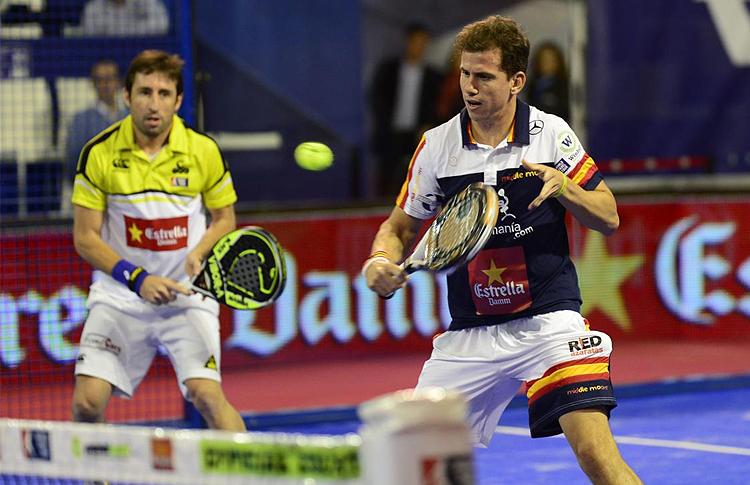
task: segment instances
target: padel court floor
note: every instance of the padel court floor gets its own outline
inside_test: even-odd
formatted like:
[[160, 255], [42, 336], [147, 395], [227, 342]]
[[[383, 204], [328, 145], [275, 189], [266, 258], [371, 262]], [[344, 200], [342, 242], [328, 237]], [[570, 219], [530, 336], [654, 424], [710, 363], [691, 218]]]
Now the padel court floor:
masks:
[[[692, 383], [692, 389], [648, 396], [620, 398], [619, 405], [612, 413], [611, 424], [621, 453], [646, 484], [667, 485], [719, 485], [750, 484], [750, 387], [704, 390], [700, 381]], [[563, 436], [532, 440], [528, 435], [526, 407], [515, 405], [506, 410], [488, 449], [476, 449], [475, 458], [476, 485], [549, 485], [556, 484], [575, 485], [591, 484], [579, 467]], [[284, 426], [267, 426], [267, 430], [323, 434], [341, 434], [356, 431], [360, 424], [355, 420], [338, 422]], [[652, 387], [644, 387], [646, 394], [659, 391]]]

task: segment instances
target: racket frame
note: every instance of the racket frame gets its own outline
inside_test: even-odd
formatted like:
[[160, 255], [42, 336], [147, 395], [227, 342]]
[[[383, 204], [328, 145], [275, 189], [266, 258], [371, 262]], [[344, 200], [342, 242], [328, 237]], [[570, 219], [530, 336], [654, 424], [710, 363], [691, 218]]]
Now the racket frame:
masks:
[[[226, 234], [216, 242], [202, 264], [201, 271], [190, 280], [190, 289], [195, 292], [211, 298], [235, 309], [242, 310], [254, 310], [270, 305], [276, 300], [283, 290], [286, 278], [285, 258], [283, 249], [275, 237], [271, 233], [259, 226], [245, 226], [236, 229]], [[227, 288], [230, 284], [225, 270], [220, 262], [221, 258], [229, 251], [234, 243], [247, 233], [253, 233], [253, 237], [262, 237], [272, 249], [275, 267], [279, 273], [277, 277], [280, 278], [279, 287], [275, 295], [265, 301], [254, 300], [252, 305], [235, 304], [234, 299], [225, 298], [229, 294], [236, 294], [235, 290], [227, 292]], [[231, 262], [233, 265], [237, 260]], [[236, 288], [239, 285], [233, 284]]]
[[[409, 274], [425, 269], [432, 271], [444, 272], [449, 274], [475, 257], [491, 236], [499, 214], [499, 199], [493, 187], [480, 182], [475, 182], [467, 187], [457, 194], [443, 208], [414, 248], [412, 252], [400, 265], [403, 270]], [[482, 230], [475, 236], [475, 240], [471, 241], [469, 249], [456, 258], [445, 264], [437, 266], [430, 264], [426, 257], [431, 248], [428, 246], [434, 237], [434, 231], [438, 230], [438, 222], [441, 215], [452, 206], [453, 202], [463, 196], [463, 192], [481, 190], [484, 195], [483, 213], [481, 218], [482, 224]]]

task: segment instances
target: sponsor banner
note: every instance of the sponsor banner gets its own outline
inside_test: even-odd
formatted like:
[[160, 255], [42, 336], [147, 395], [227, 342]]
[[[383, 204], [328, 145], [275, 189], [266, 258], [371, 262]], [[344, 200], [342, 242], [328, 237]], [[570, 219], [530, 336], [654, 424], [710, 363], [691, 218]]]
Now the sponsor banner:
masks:
[[351, 485], [360, 484], [365, 480], [359, 457], [362, 439], [357, 435], [323, 437], [297, 436], [286, 434], [231, 433], [220, 431], [160, 428], [151, 428], [142, 426], [74, 423], [59, 421], [33, 421], [0, 418], [0, 449], [3, 455], [3, 465], [0, 469], [0, 483], [8, 474], [29, 478], [22, 483], [49, 483], [43, 477], [49, 477], [54, 482], [75, 483], [104, 480], [114, 483], [210, 484], [225, 484], [270, 483], [259, 477], [268, 477], [275, 483], [305, 483]]
[[[750, 210], [750, 197], [733, 199], [699, 198], [649, 203], [619, 201], [620, 229], [608, 239], [571, 221], [569, 238], [581, 285], [584, 313], [592, 327], [619, 339], [701, 339], [750, 338], [750, 220], [745, 216]], [[263, 226], [277, 236], [287, 253], [288, 278], [285, 290], [275, 305], [253, 312], [221, 309], [222, 369], [257, 363], [329, 358], [390, 352], [429, 352], [432, 336], [444, 330], [450, 322], [445, 295], [445, 279], [422, 271], [411, 275], [408, 291], [399, 291], [391, 300], [383, 300], [367, 289], [359, 271], [380, 223], [388, 214], [384, 212], [342, 216], [306, 216], [240, 221]], [[76, 255], [69, 232], [53, 230], [27, 237], [7, 235], [0, 238], [3, 267], [0, 278], [0, 384], [42, 383], [71, 375], [86, 309], [85, 300], [92, 269]], [[526, 305], [528, 296], [523, 269], [513, 265], [520, 258], [512, 249], [481, 256], [486, 266], [474, 270], [493, 283], [478, 285], [474, 295], [480, 313], [515, 312]], [[81, 344], [105, 349], [115, 355], [122, 351], [104, 336], [94, 335]], [[172, 373], [168, 360], [159, 357], [154, 372]], [[593, 342], [580, 342], [575, 350], [587, 355]]]
[[279, 477], [346, 480], [358, 478], [361, 474], [357, 446], [325, 446], [297, 443], [258, 443], [223, 440], [201, 440], [200, 445], [200, 460], [202, 471], [205, 475], [233, 475], [271, 477]]
[[421, 459], [421, 472], [420, 485], [471, 485], [475, 483], [473, 457], [470, 455], [457, 455], [433, 457], [425, 457]]

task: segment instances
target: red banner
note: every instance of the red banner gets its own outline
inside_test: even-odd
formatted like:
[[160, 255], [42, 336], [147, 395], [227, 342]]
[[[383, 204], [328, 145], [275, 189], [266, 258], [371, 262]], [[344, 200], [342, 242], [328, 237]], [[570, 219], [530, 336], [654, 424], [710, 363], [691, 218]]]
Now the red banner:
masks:
[[[608, 238], [571, 222], [570, 241], [580, 280], [583, 299], [583, 312], [594, 328], [607, 332], [616, 339], [750, 339], [750, 220], [745, 216], [750, 210], [750, 197], [734, 199], [695, 199], [654, 203], [620, 202], [621, 229]], [[264, 362], [330, 358], [355, 354], [413, 351], [429, 351], [432, 335], [443, 330], [449, 322], [443, 279], [421, 271], [412, 275], [408, 291], [400, 291], [391, 300], [383, 301], [367, 289], [358, 271], [386, 211], [345, 215], [300, 215], [241, 222], [263, 226], [276, 235], [288, 253], [288, 279], [284, 293], [274, 305], [256, 312], [243, 312], [222, 308], [223, 367]], [[0, 384], [41, 382], [71, 375], [77, 342], [86, 312], [85, 297], [92, 269], [76, 255], [69, 232], [52, 228], [43, 232], [3, 236], [0, 241], [4, 271], [0, 272]], [[168, 371], [168, 361], [158, 365]]]

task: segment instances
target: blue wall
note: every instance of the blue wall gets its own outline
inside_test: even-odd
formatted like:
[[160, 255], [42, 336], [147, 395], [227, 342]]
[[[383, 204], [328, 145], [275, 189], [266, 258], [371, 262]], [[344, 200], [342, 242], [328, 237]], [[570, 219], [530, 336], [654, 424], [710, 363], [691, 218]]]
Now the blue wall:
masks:
[[[657, 2], [646, 0], [632, 0], [627, 2], [589, 2], [588, 100], [589, 148], [599, 158], [671, 157], [685, 155], [711, 156], [717, 170], [750, 170], [750, 56], [739, 62], [731, 59], [706, 2], [667, 0]], [[750, 2], [746, 2], [737, 10], [732, 10], [733, 2], [721, 2], [716, 4], [736, 20], [750, 21]]]
[[[229, 0], [218, 2], [211, 0], [196, 0], [193, 20], [196, 40], [216, 52], [220, 53], [241, 72], [288, 101], [310, 118], [315, 119], [351, 143], [359, 143], [362, 137], [361, 35], [359, 2], [348, 0], [315, 0], [309, 1], [287, 0]], [[226, 93], [227, 96], [236, 97], [241, 93]]]
[[[343, 202], [358, 198], [365, 183], [361, 177], [360, 156], [363, 129], [360, 39], [361, 35], [359, 2], [347, 0], [325, 1], [291, 1], [229, 0], [218, 3], [211, 0], [196, 0], [194, 6], [195, 68], [203, 77], [198, 88], [203, 104], [204, 131], [261, 132], [274, 131], [282, 134], [283, 146], [279, 149], [225, 152], [240, 200], [239, 208], [254, 208], [261, 204], [299, 203], [313, 200]], [[293, 149], [302, 141], [320, 141], [329, 145], [335, 154], [334, 166], [323, 172], [309, 172], [298, 167], [293, 158]]]

